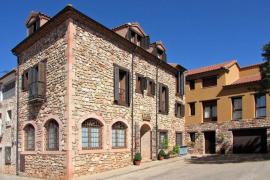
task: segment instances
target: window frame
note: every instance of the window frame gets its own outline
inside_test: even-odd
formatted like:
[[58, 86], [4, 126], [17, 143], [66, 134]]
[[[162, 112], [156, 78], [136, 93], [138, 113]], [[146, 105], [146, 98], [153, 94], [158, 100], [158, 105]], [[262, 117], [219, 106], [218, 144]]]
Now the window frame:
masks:
[[[217, 100], [213, 100], [209, 101], [204, 101], [203, 104], [203, 122], [216, 122], [217, 120], [217, 115], [218, 117], [217, 110]], [[210, 117], [208, 118], [205, 117], [205, 109], [206, 107], [210, 107]], [[213, 107], [216, 106], [216, 116], [213, 116]]]
[[[175, 145], [178, 145], [179, 147], [183, 146], [183, 133], [179, 131], [176, 131], [175, 134]], [[181, 135], [181, 141], [179, 146], [178, 141], [177, 135]]]
[[[192, 102], [188, 103], [189, 105], [189, 115], [191, 116], [195, 116], [196, 114], [196, 102]], [[192, 109], [192, 107], [193, 107], [193, 108]]]
[[151, 97], [154, 97], [156, 92], [156, 85], [154, 80], [149, 78], [147, 78], [147, 95]]
[[167, 139], [169, 145], [168, 132], [168, 130], [159, 130], [159, 148], [162, 149], [164, 148], [161, 141], [161, 136], [164, 135], [165, 135], [166, 140]]
[[[262, 118], [266, 117], [267, 113], [267, 103], [266, 105], [267, 101], [266, 98], [266, 94], [255, 94], [255, 117], [258, 118]], [[265, 102], [264, 100], [264, 106], [261, 106], [257, 107], [257, 103], [258, 99], [257, 100], [258, 96], [260, 98], [264, 96], [265, 98], [264, 97]], [[257, 110], [261, 110], [259, 109], [265, 109], [265, 114], [262, 116], [256, 116], [258, 115]]]
[[[236, 96], [238, 97], [233, 97], [231, 98], [232, 104], [232, 119], [235, 120], [241, 120], [243, 117], [243, 100], [242, 96]], [[236, 107], [235, 109], [235, 103], [234, 105], [235, 100], [238, 100], [241, 99], [241, 108], [237, 109]], [[237, 118], [234, 117], [234, 113], [236, 112], [241, 112], [241, 117]]]
[[[188, 81], [189, 83], [189, 90], [195, 90], [195, 80], [190, 80]], [[191, 84], [191, 82], [192, 82], [192, 83]]]
[[[127, 148], [127, 128], [126, 124], [120, 121], [115, 122], [111, 127], [112, 133], [112, 146], [111, 144], [112, 149], [123, 149]], [[121, 146], [117, 143], [119, 143], [118, 140], [119, 140], [118, 137], [118, 133], [119, 129], [124, 130], [124, 146]], [[123, 126], [122, 128], [117, 128], [113, 126], [115, 126], [119, 125], [119, 124]], [[117, 145], [113, 145], [113, 138], [114, 136], [115, 138], [115, 144]], [[113, 133], [113, 132], [115, 133], [113, 137]], [[115, 132], [113, 131], [114, 129], [115, 131]]]
[[5, 149], [5, 165], [11, 165], [11, 160], [12, 162], [11, 158], [12, 152], [11, 153], [12, 149], [10, 146], [6, 146]]
[[179, 118], [183, 118], [185, 114], [185, 108], [184, 104], [178, 101], [176, 101], [175, 104], [175, 117]]
[[196, 142], [196, 132], [189, 132], [190, 141], [194, 143]]
[[217, 85], [218, 78], [217, 75], [212, 75], [214, 76], [210, 76], [202, 78], [202, 87], [205, 88], [218, 86]]
[[[24, 144], [25, 142], [24, 147], [25, 151], [35, 151], [35, 129], [33, 125], [29, 124], [25, 126], [24, 129], [24, 136], [25, 140], [24, 138]], [[30, 133], [34, 133], [32, 135], [33, 146], [31, 149], [29, 146], [29, 136], [28, 136], [30, 132], [29, 132], [32, 127], [33, 132]]]
[[[120, 66], [116, 64], [114, 64], [114, 98], [114, 104], [116, 104], [122, 106], [130, 106], [130, 81], [131, 83], [130, 75], [130, 71], [126, 68]], [[120, 73], [124, 73], [126, 77], [125, 78], [125, 101], [122, 101], [121, 96], [121, 94], [120, 89], [121, 91]], [[115, 73], [117, 73], [116, 70], [118, 71], [118, 75]], [[118, 79], [118, 84], [117, 81], [117, 77]]]
[[[59, 131], [59, 124], [55, 119], [51, 119], [47, 121], [45, 125], [46, 133], [46, 150], [49, 151], [59, 151], [59, 140], [60, 142], [59, 136], [60, 132]], [[55, 145], [54, 147], [50, 147], [50, 143], [53, 143], [51, 142], [50, 142], [52, 138], [50, 136], [53, 134], [50, 134], [50, 124], [52, 124], [51, 126], [54, 126], [55, 131], [56, 129], [54, 136], [55, 140], [54, 138], [55, 143], [52, 144], [56, 144]]]
[[[95, 150], [102, 149], [103, 147], [103, 140], [102, 142], [103, 134], [103, 124], [97, 119], [93, 118], [89, 118], [89, 119], [84, 120], [81, 125], [81, 146], [82, 150]], [[92, 142], [91, 140], [95, 137], [92, 138], [92, 129], [99, 129], [98, 132], [98, 147], [93, 147], [91, 146]], [[87, 147], [84, 147], [83, 144], [83, 129], [86, 128], [87, 130]], [[96, 121], [92, 123], [94, 124], [91, 124], [91, 121]], [[88, 123], [90, 124], [87, 124]]]
[[[161, 83], [159, 83], [159, 113], [161, 114], [168, 115], [169, 113], [169, 90], [168, 86]], [[164, 95], [163, 93], [164, 91]]]

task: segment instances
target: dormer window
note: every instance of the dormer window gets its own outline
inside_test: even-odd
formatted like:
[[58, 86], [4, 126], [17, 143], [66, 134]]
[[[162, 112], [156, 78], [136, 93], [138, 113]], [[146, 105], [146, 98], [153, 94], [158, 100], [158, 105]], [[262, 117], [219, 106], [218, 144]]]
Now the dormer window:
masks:
[[130, 31], [130, 41], [135, 44], [139, 46], [141, 46], [142, 37], [138, 34], [135, 32], [131, 30]]
[[29, 35], [35, 32], [39, 29], [40, 25], [40, 20], [39, 19], [35, 19], [33, 23], [30, 25], [29, 25], [28, 29], [28, 33]]

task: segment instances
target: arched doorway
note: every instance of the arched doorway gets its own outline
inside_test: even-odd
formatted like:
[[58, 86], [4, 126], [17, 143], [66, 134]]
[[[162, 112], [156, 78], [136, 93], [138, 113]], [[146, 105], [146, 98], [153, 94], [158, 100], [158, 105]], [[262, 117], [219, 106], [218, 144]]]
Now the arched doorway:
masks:
[[149, 125], [145, 124], [142, 127], [141, 125], [140, 134], [140, 146], [141, 144], [140, 148], [141, 148], [142, 161], [147, 161], [151, 160], [152, 156], [152, 144], [151, 131], [151, 127], [150, 129]]

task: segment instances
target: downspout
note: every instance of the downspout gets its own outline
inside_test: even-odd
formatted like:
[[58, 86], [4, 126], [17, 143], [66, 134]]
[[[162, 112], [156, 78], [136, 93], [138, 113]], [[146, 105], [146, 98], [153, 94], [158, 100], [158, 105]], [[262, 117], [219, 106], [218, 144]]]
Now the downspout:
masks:
[[159, 93], [158, 84], [158, 68], [160, 63], [158, 62], [157, 61], [156, 70], [156, 160], [158, 157], [158, 140], [159, 142], [158, 137], [158, 91]]
[[134, 64], [134, 54], [137, 48], [136, 46], [132, 51], [132, 55], [131, 70], [131, 122], [132, 120], [131, 124], [132, 128], [131, 126], [131, 138], [132, 140], [131, 145], [132, 143], [131, 152], [131, 159], [133, 163], [134, 155], [134, 106], [133, 101], [134, 99], [133, 94], [134, 94], [133, 92], [134, 88], [133, 84], [133, 80]]
[[19, 142], [18, 144], [19, 134], [18, 135], [19, 131], [19, 59], [17, 56], [17, 70], [16, 74], [17, 78], [16, 76], [17, 80], [17, 101], [16, 105], [17, 113], [16, 131], [16, 174], [18, 177], [19, 173], [19, 155], [18, 146]]

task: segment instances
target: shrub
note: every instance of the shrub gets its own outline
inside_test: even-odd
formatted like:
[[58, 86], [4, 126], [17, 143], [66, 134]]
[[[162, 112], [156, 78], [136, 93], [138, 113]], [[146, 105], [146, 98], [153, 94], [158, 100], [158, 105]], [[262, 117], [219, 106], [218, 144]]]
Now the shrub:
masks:
[[168, 149], [168, 139], [166, 137], [162, 142], [162, 149]]
[[161, 157], [165, 157], [166, 155], [165, 151], [164, 151], [162, 148], [159, 152], [158, 156]]
[[173, 151], [175, 154], [179, 154], [179, 146], [177, 145], [173, 147]]
[[141, 161], [142, 157], [141, 158], [141, 153], [136, 153], [134, 159], [136, 161]]

